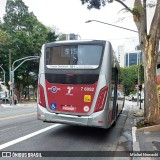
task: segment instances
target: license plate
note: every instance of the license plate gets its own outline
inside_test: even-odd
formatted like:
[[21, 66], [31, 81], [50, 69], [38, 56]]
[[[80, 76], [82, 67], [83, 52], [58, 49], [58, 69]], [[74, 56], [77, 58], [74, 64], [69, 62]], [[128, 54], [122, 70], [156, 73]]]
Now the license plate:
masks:
[[76, 111], [76, 107], [70, 106], [62, 106], [62, 110], [64, 111], [68, 111], [72, 112]]

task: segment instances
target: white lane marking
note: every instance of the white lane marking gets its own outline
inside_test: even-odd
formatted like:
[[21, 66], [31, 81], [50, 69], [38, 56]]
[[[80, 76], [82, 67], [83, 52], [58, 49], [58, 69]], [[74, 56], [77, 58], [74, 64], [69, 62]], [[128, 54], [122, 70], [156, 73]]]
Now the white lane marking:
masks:
[[51, 126], [50, 126], [40, 130], [27, 135], [19, 138], [11, 141], [3, 144], [1, 145], [0, 146], [0, 150], [1, 150], [15, 144], [30, 138], [37, 135], [49, 130], [58, 126], [62, 124], [56, 124]]

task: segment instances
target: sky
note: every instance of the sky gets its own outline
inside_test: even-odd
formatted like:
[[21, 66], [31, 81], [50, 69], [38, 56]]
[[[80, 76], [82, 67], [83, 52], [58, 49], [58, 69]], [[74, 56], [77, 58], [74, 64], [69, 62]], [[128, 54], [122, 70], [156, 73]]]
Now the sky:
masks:
[[[96, 22], [84, 23], [89, 20], [96, 20], [120, 26], [134, 30], [138, 30], [137, 29], [133, 21], [132, 15], [128, 12], [122, 11], [123, 7], [122, 5], [116, 2], [107, 5], [99, 10], [94, 9], [88, 10], [86, 5], [82, 5], [80, 0], [23, 0], [24, 3], [29, 7], [29, 11], [34, 13], [35, 16], [37, 16], [38, 20], [44, 24], [44, 25], [52, 27], [52, 26], [56, 27], [57, 31], [67, 34], [70, 33], [74, 33], [80, 35], [81, 39], [98, 39], [111, 41], [115, 51], [119, 45], [123, 45], [126, 41], [133, 44], [132, 47], [136, 46], [138, 43], [138, 34], [134, 32], [129, 31], [114, 27]], [[2, 17], [5, 12], [5, 4], [6, 0], [0, 0], [0, 17]], [[131, 5], [131, 3], [128, 4]]]

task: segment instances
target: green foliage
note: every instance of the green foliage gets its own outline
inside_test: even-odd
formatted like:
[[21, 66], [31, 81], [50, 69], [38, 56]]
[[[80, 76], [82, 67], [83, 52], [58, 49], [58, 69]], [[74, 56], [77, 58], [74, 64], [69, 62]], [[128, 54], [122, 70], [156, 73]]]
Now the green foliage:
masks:
[[[0, 35], [2, 33], [7, 37], [7, 42], [2, 45], [0, 45], [0, 56], [1, 64], [2, 62], [4, 67], [8, 72], [9, 50], [10, 48], [11, 52], [12, 63], [17, 59], [29, 56], [39, 55], [40, 53], [41, 48], [42, 44], [43, 44], [50, 41], [55, 41], [57, 37], [54, 31], [47, 27], [37, 20], [36, 16], [31, 12], [28, 11], [28, 7], [26, 6], [22, 0], [7, 0], [6, 7], [6, 13], [3, 18], [4, 23], [1, 24], [1, 29], [2, 27], [3, 32], [0, 31]], [[16, 70], [15, 75], [15, 80], [17, 88], [21, 85], [23, 85], [23, 87], [36, 84], [37, 82], [38, 67], [39, 65], [37, 60], [33, 61], [30, 61], [26, 62], [20, 67]], [[14, 65], [16, 66], [19, 64], [18, 62]], [[0, 42], [1, 44], [1, 40], [0, 38]], [[6, 74], [9, 75], [9, 73]]]
[[88, 4], [87, 7], [88, 9], [97, 8], [95, 9], [100, 9], [101, 6], [105, 6], [107, 1], [109, 3], [113, 2], [113, 0], [81, 0], [82, 4], [88, 3], [86, 4]]
[[[125, 94], [127, 95], [133, 92], [134, 92], [135, 88], [135, 85], [139, 84], [138, 83], [138, 67], [137, 65], [133, 65], [133, 66], [122, 68], [122, 82], [125, 90]], [[144, 81], [144, 72], [142, 67], [139, 67], [139, 79], [141, 83], [141, 85]]]
[[47, 39], [46, 37], [47, 41], [47, 42], [51, 42], [56, 41], [56, 39], [59, 37], [55, 35], [55, 32], [49, 31], [47, 35]]
[[8, 37], [7, 33], [5, 32], [1, 29], [0, 30], [0, 45], [4, 45], [7, 41]]
[[[6, 58], [8, 57], [4, 54], [4, 50], [5, 52], [7, 50], [7, 46], [9, 38], [8, 34], [3, 30], [1, 28], [2, 28], [2, 24], [0, 24], [0, 61], [0, 65], [3, 64], [3, 68], [5, 71], [6, 72], [8, 68], [9, 67], [5, 64], [9, 64], [8, 63]], [[0, 78], [2, 78], [3, 74], [2, 75], [1, 73]], [[8, 75], [6, 75], [6, 78], [8, 78]], [[1, 72], [1, 68], [0, 70]]]
[[47, 37], [46, 38], [47, 42], [52, 42], [56, 41], [59, 36], [60, 35], [56, 35], [56, 34], [52, 28], [50, 27], [48, 27], [47, 30]]

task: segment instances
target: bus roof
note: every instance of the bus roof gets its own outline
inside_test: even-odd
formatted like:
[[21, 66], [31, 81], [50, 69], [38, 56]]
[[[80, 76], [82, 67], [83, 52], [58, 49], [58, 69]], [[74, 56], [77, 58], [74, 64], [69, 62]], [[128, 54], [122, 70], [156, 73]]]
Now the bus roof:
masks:
[[78, 40], [70, 40], [58, 41], [47, 43], [46, 42], [47, 45], [56, 44], [64, 44], [77, 43], [83, 43], [87, 42], [94, 43], [103, 43], [107, 42], [111, 44], [109, 41], [103, 40], [85, 40], [82, 39]]

